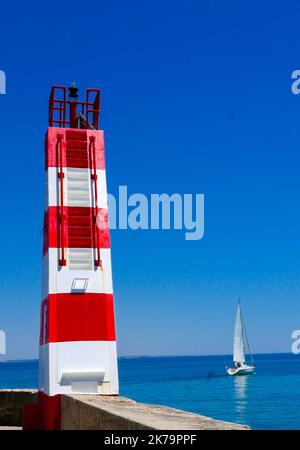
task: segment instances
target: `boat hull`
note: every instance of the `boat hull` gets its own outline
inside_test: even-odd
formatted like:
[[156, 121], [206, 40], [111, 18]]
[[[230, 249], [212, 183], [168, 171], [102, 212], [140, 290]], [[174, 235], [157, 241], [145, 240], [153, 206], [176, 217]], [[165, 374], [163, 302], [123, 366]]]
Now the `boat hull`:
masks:
[[254, 366], [245, 366], [247, 365], [237, 368], [226, 368], [228, 375], [232, 376], [236, 376], [251, 375], [255, 373], [255, 370]]

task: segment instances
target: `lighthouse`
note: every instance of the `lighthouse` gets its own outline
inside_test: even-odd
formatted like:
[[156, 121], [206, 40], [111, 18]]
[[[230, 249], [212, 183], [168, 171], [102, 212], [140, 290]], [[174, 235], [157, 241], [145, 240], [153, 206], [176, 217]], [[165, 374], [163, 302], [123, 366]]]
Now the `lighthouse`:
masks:
[[104, 133], [99, 129], [100, 89], [87, 89], [84, 100], [79, 100], [78, 89], [74, 83], [68, 88], [56, 85], [52, 87], [49, 102], [49, 124], [45, 138], [45, 195], [42, 266], [42, 289], [39, 350], [39, 381], [38, 404], [24, 407], [24, 428], [61, 429], [61, 394], [87, 394], [118, 395], [118, 379], [110, 241], [108, 215], [104, 145]]

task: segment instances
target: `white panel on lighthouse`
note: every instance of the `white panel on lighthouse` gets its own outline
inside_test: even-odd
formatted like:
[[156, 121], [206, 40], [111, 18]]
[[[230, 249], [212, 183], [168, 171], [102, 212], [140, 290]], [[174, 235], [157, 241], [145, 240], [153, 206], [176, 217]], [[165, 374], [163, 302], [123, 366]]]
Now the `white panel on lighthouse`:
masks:
[[94, 266], [94, 262], [93, 249], [91, 248], [69, 248], [68, 251], [68, 260], [69, 264], [68, 266], [70, 270], [92, 270]]
[[91, 177], [89, 169], [75, 168], [66, 168], [66, 206], [85, 207], [92, 207], [91, 198]]

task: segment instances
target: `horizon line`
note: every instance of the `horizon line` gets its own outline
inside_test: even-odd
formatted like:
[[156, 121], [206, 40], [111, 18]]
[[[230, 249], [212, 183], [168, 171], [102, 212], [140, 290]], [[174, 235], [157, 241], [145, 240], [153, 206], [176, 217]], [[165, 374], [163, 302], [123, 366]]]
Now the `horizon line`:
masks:
[[[162, 355], [142, 355], [144, 354], [136, 355], [119, 355], [117, 359], [150, 358], [161, 358], [196, 357], [212, 357], [227, 356], [232, 357], [232, 353], [228, 354], [184, 354], [172, 355], [168, 354]], [[0, 359], [0, 363], [11, 362], [22, 362], [39, 361], [39, 357], [35, 358], [13, 359]], [[291, 352], [257, 352], [252, 355], [274, 355], [279, 354], [277, 355], [294, 354]]]

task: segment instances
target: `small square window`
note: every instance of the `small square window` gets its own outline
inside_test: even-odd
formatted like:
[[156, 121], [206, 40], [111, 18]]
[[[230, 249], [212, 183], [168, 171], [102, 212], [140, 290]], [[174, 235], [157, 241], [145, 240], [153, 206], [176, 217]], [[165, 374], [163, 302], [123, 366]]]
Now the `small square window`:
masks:
[[71, 288], [72, 292], [85, 292], [87, 288], [89, 280], [90, 279], [84, 278], [75, 278], [72, 283], [72, 287]]

